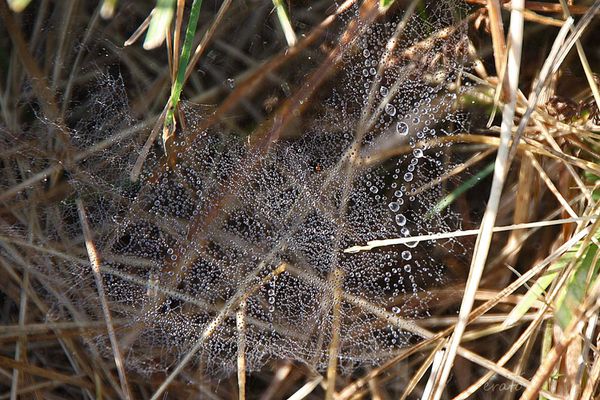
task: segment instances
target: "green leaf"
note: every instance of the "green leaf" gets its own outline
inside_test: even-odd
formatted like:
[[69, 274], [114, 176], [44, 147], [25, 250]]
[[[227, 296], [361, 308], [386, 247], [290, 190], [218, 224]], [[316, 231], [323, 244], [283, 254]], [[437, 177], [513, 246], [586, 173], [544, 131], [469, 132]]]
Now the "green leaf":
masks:
[[295, 33], [292, 27], [292, 25], [283, 0], [272, 0], [275, 7], [280, 24], [285, 36], [288, 46], [292, 47], [296, 44], [297, 40]]
[[572, 273], [565, 287], [559, 295], [556, 302], [555, 319], [561, 328], [565, 329], [571, 321], [573, 312], [581, 304], [589, 286], [597, 277], [600, 264], [595, 257], [598, 250], [598, 246], [591, 243], [585, 251], [581, 261]]

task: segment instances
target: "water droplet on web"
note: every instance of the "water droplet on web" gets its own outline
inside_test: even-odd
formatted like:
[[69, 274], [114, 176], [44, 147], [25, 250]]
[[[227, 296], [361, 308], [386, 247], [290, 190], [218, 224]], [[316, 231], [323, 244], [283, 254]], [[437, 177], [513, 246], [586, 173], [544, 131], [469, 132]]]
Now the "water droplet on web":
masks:
[[386, 95], [387, 97], [388, 92], [389, 92], [387, 87], [382, 85], [380, 88], [380, 92], [381, 96], [385, 97]]
[[389, 209], [393, 212], [397, 212], [398, 211], [400, 207], [398, 203], [396, 202], [390, 202], [388, 205]]
[[405, 260], [410, 260], [412, 257], [412, 255], [410, 251], [404, 250], [401, 254], [402, 259]]
[[407, 172], [406, 174], [405, 172], [404, 179], [407, 183], [408, 182], [412, 181], [414, 176], [413, 175], [411, 172]]
[[409, 264], [407, 264], [403, 266], [404, 271], [410, 273], [411, 271], [411, 265]]
[[402, 214], [397, 214], [395, 217], [395, 221], [397, 225], [402, 226], [404, 226], [405, 225], [407, 221], [405, 216]]
[[398, 122], [396, 125], [396, 133], [402, 136], [406, 136], [408, 133], [409, 129], [408, 125], [404, 122]]
[[374, 186], [372, 186], [368, 189], [373, 193], [378, 193], [378, 189], [377, 187], [373, 185]]
[[396, 113], [396, 107], [393, 105], [388, 103], [385, 107], [385, 111], [387, 115], [394, 116]]

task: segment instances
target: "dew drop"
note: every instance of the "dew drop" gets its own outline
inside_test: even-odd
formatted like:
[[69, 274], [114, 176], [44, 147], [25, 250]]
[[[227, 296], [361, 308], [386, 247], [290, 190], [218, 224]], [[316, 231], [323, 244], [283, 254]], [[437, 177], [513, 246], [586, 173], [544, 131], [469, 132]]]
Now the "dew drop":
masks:
[[[397, 225], [402, 226], [404, 226], [406, 223], [406, 217], [402, 214], [397, 214], [395, 217], [395, 221]], [[391, 202], [390, 204], [392, 204]]]
[[406, 136], [408, 133], [408, 129], [409, 131], [408, 125], [404, 122], [398, 122], [396, 125], [396, 133], [402, 136]]
[[394, 116], [396, 113], [396, 109], [394, 105], [388, 103], [385, 107], [385, 111], [387, 115]]

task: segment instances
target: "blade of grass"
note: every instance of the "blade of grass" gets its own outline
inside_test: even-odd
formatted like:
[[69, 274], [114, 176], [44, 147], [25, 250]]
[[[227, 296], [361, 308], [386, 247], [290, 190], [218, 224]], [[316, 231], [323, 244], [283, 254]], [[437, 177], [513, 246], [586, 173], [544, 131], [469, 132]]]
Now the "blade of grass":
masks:
[[8, 4], [8, 5], [12, 11], [19, 13], [23, 11], [29, 4], [32, 0], [7, 0]]
[[597, 256], [598, 246], [591, 243], [585, 251], [583, 258], [578, 267], [573, 271], [572, 275], [562, 293], [557, 300], [556, 304], [555, 319], [561, 328], [565, 329], [571, 321], [573, 312], [579, 304], [581, 304], [587, 292], [590, 282], [596, 279], [600, 265], [597, 262]]
[[152, 17], [148, 27], [148, 30], [143, 45], [144, 49], [149, 50], [159, 47], [165, 39], [166, 33], [170, 26], [174, 13], [175, 0], [157, 0], [156, 5], [152, 12]]
[[333, 320], [332, 325], [332, 336], [329, 348], [329, 360], [326, 378], [327, 378], [327, 387], [325, 399], [328, 400], [333, 400], [335, 391], [335, 387], [337, 367], [340, 348], [341, 336], [341, 326], [342, 320], [341, 310], [342, 302], [343, 272], [340, 268], [336, 268], [334, 272], [333, 283], [334, 287], [332, 311], [332, 316]]
[[153, 17], [155, 10], [153, 9], [150, 13], [140, 25], [133, 33], [124, 43], [124, 47], [129, 46], [136, 42], [147, 29]]
[[114, 328], [102, 277], [100, 270], [100, 259], [95, 246], [92, 240], [92, 233], [88, 223], [87, 216], [81, 199], [77, 199], [76, 203], [85, 241], [87, 251], [95, 281], [110, 341], [114, 356], [115, 363], [117, 368], [122, 390], [124, 395], [127, 400], [132, 399], [123, 360]]
[[494, 171], [494, 163], [489, 163], [486, 167], [479, 171], [462, 184], [456, 189], [452, 192], [446, 196], [433, 207], [430, 211], [426, 213], [425, 218], [430, 218], [434, 215], [438, 214], [455, 201], [459, 197], [466, 192], [475, 186], [483, 179], [489, 175]]
[[100, 16], [104, 19], [108, 19], [113, 18], [116, 7], [118, 0], [104, 0], [100, 11]]
[[278, 19], [289, 47], [293, 47], [297, 42], [297, 38], [292, 26], [292, 25], [283, 0], [272, 0], [275, 7]]
[[451, 370], [474, 303], [474, 299], [482, 276], [491, 242], [501, 196], [509, 165], [509, 153], [516, 102], [516, 95], [518, 86], [523, 38], [523, 30], [524, 20], [522, 10], [524, 6], [524, 0], [512, 2], [513, 7], [509, 31], [509, 43], [510, 47], [506, 70], [510, 97], [507, 101], [503, 111], [500, 142], [494, 169], [494, 176], [487, 206], [482, 220], [481, 227], [475, 247], [474, 252], [459, 314], [459, 318], [445, 353], [440, 369], [432, 376], [434, 385], [432, 394], [429, 398], [433, 400], [439, 400], [442, 396]]
[[246, 396], [246, 320], [246, 302], [242, 300], [236, 313], [236, 324], [238, 335], [237, 373], [238, 381], [239, 400], [245, 400]]
[[167, 146], [167, 141], [174, 135], [176, 127], [175, 114], [183, 87], [186, 69], [190, 59], [191, 49], [195, 35], [197, 25], [199, 18], [202, 0], [194, 0], [191, 9], [184, 42], [179, 60], [179, 67], [177, 71], [176, 79], [171, 88], [171, 94], [167, 104], [167, 110], [165, 115], [165, 119], [163, 127], [163, 145], [166, 152]]
[[571, 261], [574, 254], [571, 250], [565, 253], [555, 264], [551, 266], [547, 272], [536, 280], [536, 281], [509, 314], [502, 324], [503, 326], [507, 327], [512, 325], [519, 321], [540, 298], [542, 298], [545, 291], [553, 280], [554, 280], [562, 268]]
[[[366, 246], [352, 246], [343, 251], [347, 253], [354, 253], [362, 251], [368, 251], [378, 247], [382, 247], [387, 246], [433, 240], [447, 239], [466, 236], [477, 235], [481, 229], [474, 229], [470, 230], [458, 231], [427, 235], [368, 241]], [[581, 222], [586, 221], [595, 221], [599, 216], [593, 216], [589, 217], [583, 217], [534, 222], [528, 223], [516, 224], [505, 226], [494, 227], [492, 231], [495, 233], [522, 229], [535, 228], [539, 227]]]

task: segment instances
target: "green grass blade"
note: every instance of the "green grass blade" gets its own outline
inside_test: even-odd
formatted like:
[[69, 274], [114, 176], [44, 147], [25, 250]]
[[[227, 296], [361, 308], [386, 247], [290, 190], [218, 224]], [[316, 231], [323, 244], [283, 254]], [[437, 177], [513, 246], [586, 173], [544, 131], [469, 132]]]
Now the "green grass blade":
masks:
[[290, 47], [294, 46], [297, 42], [297, 38], [294, 31], [288, 14], [283, 0], [272, 0], [277, 12], [278, 19], [285, 36], [287, 42]]
[[177, 107], [183, 87], [185, 77], [185, 73], [190, 59], [191, 51], [199, 17], [202, 0], [194, 0], [191, 9], [185, 37], [179, 61], [179, 65], [175, 81], [172, 85], [168, 108], [166, 113], [163, 131], [163, 144], [166, 144], [167, 139], [175, 132], [175, 121], [174, 112]]
[[530, 288], [525, 295], [513, 309], [502, 324], [504, 326], [510, 326], [514, 324], [518, 321], [525, 315], [536, 301], [542, 299], [545, 292], [548, 287], [554, 280], [558, 274], [573, 258], [577, 250], [577, 245], [575, 247], [563, 255], [554, 263], [550, 267], [546, 273], [537, 279], [537, 280]]
[[[589, 286], [597, 277], [600, 264], [596, 258], [596, 254], [598, 250], [598, 246], [591, 243], [585, 251], [583, 258], [572, 274], [562, 292], [560, 293], [556, 303], [555, 319], [559, 325], [563, 329], [567, 327], [572, 318], [572, 314], [582, 302]], [[591, 282], [588, 281], [591, 275]]]
[[385, 10], [391, 6], [396, 1], [394, 0], [380, 0], [379, 4], [379, 8], [382, 10]]
[[466, 192], [470, 189], [475, 186], [484, 178], [491, 174], [494, 170], [494, 162], [492, 162], [486, 166], [486, 167], [470, 178], [452, 192], [446, 196], [439, 202], [426, 214], [426, 218], [430, 218], [434, 215], [438, 214], [455, 201], [458, 197]]

